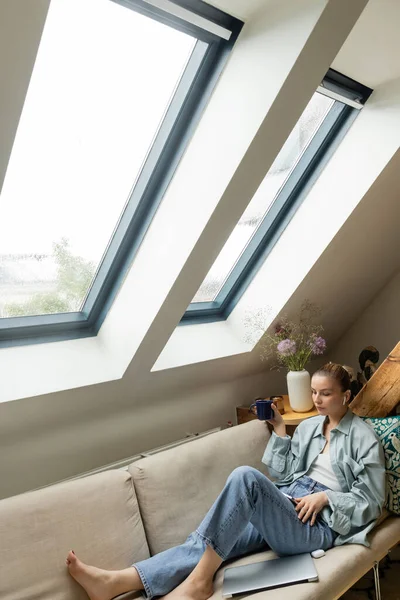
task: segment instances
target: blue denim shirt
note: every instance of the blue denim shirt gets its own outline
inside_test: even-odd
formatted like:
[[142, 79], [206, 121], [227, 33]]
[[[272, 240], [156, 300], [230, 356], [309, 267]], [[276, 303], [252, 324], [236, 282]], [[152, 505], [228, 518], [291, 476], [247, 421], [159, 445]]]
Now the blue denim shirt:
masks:
[[[377, 518], [381, 515], [385, 500], [385, 462], [383, 449], [378, 437], [368, 424], [348, 410], [336, 427], [330, 431], [330, 456], [332, 468], [342, 488], [341, 492], [326, 490], [330, 505], [323, 508], [321, 516], [338, 535], [333, 545], [340, 545], [346, 543], [356, 543], [368, 546], [367, 534], [375, 525]], [[276, 481], [276, 485], [288, 485], [308, 472], [312, 463], [325, 446], [326, 440], [323, 431], [325, 417], [317, 416], [305, 420], [297, 427], [292, 439], [287, 435], [283, 437], [277, 436], [273, 431], [261, 461], [266, 465], [271, 476]]]

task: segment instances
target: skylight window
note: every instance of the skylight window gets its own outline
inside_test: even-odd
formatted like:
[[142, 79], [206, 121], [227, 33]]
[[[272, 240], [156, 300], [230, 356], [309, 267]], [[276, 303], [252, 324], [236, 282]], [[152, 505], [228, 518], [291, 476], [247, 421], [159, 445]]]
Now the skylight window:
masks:
[[1, 195], [0, 248], [3, 270], [1, 285], [1, 317], [81, 310], [95, 274], [117, 225], [158, 128], [194, 47], [195, 40], [191, 37], [108, 0], [52, 0]]
[[319, 94], [315, 94], [302, 115], [257, 191], [226, 243], [195, 296], [193, 302], [201, 302], [214, 301], [240, 257], [248, 246], [268, 213], [275, 199], [285, 183], [326, 116], [334, 101]]
[[199, 288], [181, 322], [198, 322], [202, 319], [208, 321], [226, 318], [279, 237], [343, 135], [372, 91], [364, 86], [330, 69], [318, 91], [314, 94], [258, 189]]
[[[62, 339], [63, 326], [69, 338], [72, 325], [77, 337], [96, 333], [157, 207], [167, 184], [187, 142], [220, 69], [242, 26], [241, 22], [201, 2], [196, 3], [196, 14], [164, 0], [160, 9], [143, 0], [52, 0], [50, 6], [0, 198], [0, 339], [21, 343], [53, 336], [57, 328], [56, 339]], [[171, 4], [173, 14], [166, 12]]]

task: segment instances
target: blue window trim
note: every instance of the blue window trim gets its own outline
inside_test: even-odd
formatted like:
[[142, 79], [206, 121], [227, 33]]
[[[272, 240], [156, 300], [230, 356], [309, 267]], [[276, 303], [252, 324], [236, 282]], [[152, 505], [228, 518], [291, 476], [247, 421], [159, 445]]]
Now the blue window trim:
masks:
[[198, 40], [151, 149], [105, 255], [99, 267], [81, 312], [47, 315], [5, 318], [0, 319], [0, 347], [34, 344], [96, 336], [109, 310], [151, 222], [198, 122], [232, 48], [243, 26], [243, 22], [200, 0], [174, 0], [174, 3], [186, 8], [231, 31], [231, 35], [228, 41], [148, 4], [142, 0], [110, 0], [193, 36]]
[[[230, 273], [214, 301], [191, 303], [180, 321], [180, 325], [205, 323], [227, 319], [261, 266], [264, 262], [293, 216], [345, 135], [360, 111], [336, 100], [329, 112], [276, 198], [260, 226]], [[331, 69], [321, 83], [324, 88], [363, 105], [373, 90]]]

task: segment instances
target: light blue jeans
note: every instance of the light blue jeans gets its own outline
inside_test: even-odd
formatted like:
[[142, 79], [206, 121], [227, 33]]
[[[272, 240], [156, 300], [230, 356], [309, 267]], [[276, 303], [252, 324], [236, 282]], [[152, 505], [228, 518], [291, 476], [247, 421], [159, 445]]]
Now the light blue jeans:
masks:
[[235, 469], [230, 475], [224, 488], [196, 531], [190, 534], [184, 543], [134, 564], [143, 583], [144, 589], [148, 598], [167, 594], [181, 583], [191, 572], [201, 559], [207, 545], [211, 546], [223, 561], [270, 548], [280, 556], [309, 552], [320, 548], [325, 550], [332, 547], [336, 535], [319, 515], [313, 527], [309, 521], [302, 523], [297, 514], [293, 503], [281, 493], [284, 492], [294, 497], [301, 497], [328, 488], [304, 475], [290, 485], [278, 487], [259, 471], [251, 467], [244, 466]]

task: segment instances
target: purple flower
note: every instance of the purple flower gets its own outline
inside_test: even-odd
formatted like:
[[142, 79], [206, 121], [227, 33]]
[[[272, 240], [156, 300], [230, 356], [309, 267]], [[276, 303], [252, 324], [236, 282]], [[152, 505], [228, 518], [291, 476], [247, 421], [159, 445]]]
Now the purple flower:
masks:
[[281, 355], [286, 356], [292, 355], [296, 353], [296, 342], [289, 339], [285, 339], [280, 342], [277, 346], [277, 350]]
[[313, 354], [318, 355], [319, 355], [323, 354], [326, 349], [326, 341], [321, 337], [314, 337], [309, 341], [309, 345], [311, 349]]

